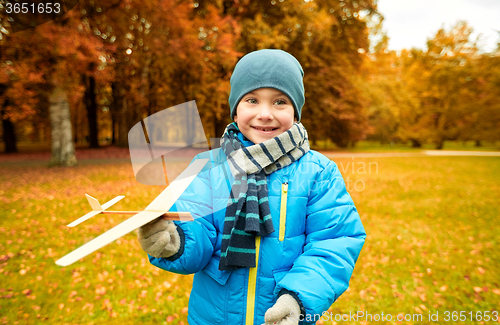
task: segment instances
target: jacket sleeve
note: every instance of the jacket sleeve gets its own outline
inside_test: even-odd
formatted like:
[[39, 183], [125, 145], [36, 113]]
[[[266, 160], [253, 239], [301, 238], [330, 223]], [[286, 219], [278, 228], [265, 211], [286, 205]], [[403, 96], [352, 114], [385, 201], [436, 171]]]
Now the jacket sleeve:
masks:
[[320, 315], [329, 308], [334, 301], [347, 289], [356, 262], [365, 240], [366, 234], [352, 199], [346, 190], [344, 181], [335, 163], [330, 160], [324, 169], [318, 173], [315, 180], [312, 184], [306, 211], [306, 239], [302, 254], [295, 261], [292, 268], [287, 274], [277, 285], [275, 291], [276, 295], [283, 289], [295, 292], [305, 309], [306, 314], [315, 315]]
[[195, 220], [182, 222], [175, 221], [181, 238], [181, 247], [178, 253], [169, 258], [158, 258], [148, 255], [150, 263], [167, 271], [182, 274], [196, 273], [205, 267], [210, 260], [213, 254], [216, 241], [216, 230], [213, 224], [212, 203], [212, 193], [209, 175], [210, 173], [210, 168], [204, 168], [192, 182], [170, 210], [174, 212], [182, 211], [186, 211], [190, 212]]

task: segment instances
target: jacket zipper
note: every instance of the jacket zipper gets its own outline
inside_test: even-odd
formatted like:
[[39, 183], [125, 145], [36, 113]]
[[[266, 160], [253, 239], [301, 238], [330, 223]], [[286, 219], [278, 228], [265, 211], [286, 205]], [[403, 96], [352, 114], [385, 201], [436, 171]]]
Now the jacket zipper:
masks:
[[282, 184], [281, 195], [280, 218], [279, 235], [279, 241], [283, 241], [285, 237], [286, 219], [287, 199], [288, 186], [288, 182], [286, 182]]
[[256, 266], [253, 268], [249, 268], [249, 274], [247, 294], [247, 299], [246, 318], [245, 325], [253, 325], [255, 305], [256, 282], [257, 278], [258, 265], [260, 248], [261, 239], [260, 235], [255, 237], [256, 255]]
[[[257, 235], [255, 239], [256, 253], [256, 267], [249, 269], [248, 287], [247, 290], [246, 318], [245, 325], [253, 325], [255, 306], [256, 283], [257, 277], [258, 265], [260, 249], [261, 237]], [[283, 241], [285, 236], [286, 220], [286, 210], [287, 200], [288, 186], [288, 182], [284, 182], [282, 185], [281, 194], [280, 221], [279, 236], [279, 240]]]

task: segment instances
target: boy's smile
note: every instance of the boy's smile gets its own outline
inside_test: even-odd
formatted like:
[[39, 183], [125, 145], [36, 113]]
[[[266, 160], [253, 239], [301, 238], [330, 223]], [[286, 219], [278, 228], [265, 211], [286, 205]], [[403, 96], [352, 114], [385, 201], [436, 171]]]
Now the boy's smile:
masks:
[[295, 121], [294, 118], [294, 110], [292, 102], [283, 92], [273, 88], [259, 88], [243, 96], [237, 107], [234, 119], [243, 135], [254, 143], [257, 144], [273, 138], [290, 129]]

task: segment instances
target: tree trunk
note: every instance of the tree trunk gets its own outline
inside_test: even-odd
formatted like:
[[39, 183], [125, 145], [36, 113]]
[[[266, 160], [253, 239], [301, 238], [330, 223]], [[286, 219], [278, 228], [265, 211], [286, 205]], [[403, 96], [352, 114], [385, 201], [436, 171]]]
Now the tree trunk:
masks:
[[53, 90], [49, 97], [49, 107], [51, 126], [52, 155], [49, 165], [52, 166], [73, 166], [77, 163], [75, 155], [74, 143], [73, 143], [69, 104], [66, 92], [60, 87], [56, 86]]
[[74, 136], [73, 140], [75, 144], [75, 147], [78, 143], [79, 138], [78, 135], [78, 124], [79, 126], [78, 119], [78, 109], [76, 109], [74, 115], [72, 119], [73, 123], [72, 126], [74, 130]]
[[112, 131], [112, 143], [114, 146], [117, 142], [116, 128], [117, 120], [117, 115], [119, 111], [119, 97], [118, 86], [116, 82], [114, 82], [111, 84], [113, 100], [113, 104], [111, 105]]
[[423, 145], [422, 144], [419, 140], [415, 139], [410, 139], [411, 143], [413, 148], [419, 148]]
[[98, 138], [97, 115], [97, 107], [95, 91], [96, 85], [95, 78], [92, 76], [84, 76], [85, 84], [86, 88], [85, 93], [85, 101], [87, 112], [89, 132], [89, 144], [90, 148], [99, 148]]
[[444, 140], [440, 139], [436, 141], [435, 149], [439, 150], [443, 149], [444, 144]]
[[[6, 115], [3, 107], [1, 110], [0, 119], [2, 119], [3, 139], [5, 147], [5, 153], [11, 153], [18, 152], [17, 145], [17, 141], [15, 133], [15, 129], [13, 124], [9, 117], [5, 116]], [[7, 98], [4, 103], [4, 107], [9, 106], [9, 101]], [[2, 93], [3, 95], [3, 90]]]
[[[346, 148], [348, 147], [349, 141], [347, 137], [345, 138], [339, 139], [335, 139], [334, 143], [339, 147], [342, 148]], [[325, 151], [327, 148], [327, 144], [328, 138], [326, 138], [325, 141]]]
[[127, 91], [125, 87], [124, 67], [119, 65], [118, 65], [116, 70], [117, 74], [115, 83], [116, 87], [116, 96], [114, 96], [114, 100], [116, 104], [117, 113], [118, 133], [118, 138], [117, 145], [124, 147], [128, 146], [128, 135], [130, 120], [131, 115], [129, 111], [128, 102], [126, 96]]
[[5, 153], [11, 153], [18, 152], [16, 141], [16, 138], [14, 126], [10, 118], [3, 118], [2, 120], [3, 132], [3, 139], [5, 146]]
[[222, 137], [226, 126], [228, 124], [225, 118], [223, 119], [218, 119], [215, 113], [214, 116], [214, 126], [215, 138]]
[[129, 127], [128, 129], [129, 117], [129, 113], [127, 100], [125, 97], [125, 91], [122, 87], [120, 92], [121, 96], [120, 100], [121, 104], [119, 117], [118, 122], [118, 145], [124, 147], [128, 146], [128, 135]]
[[[150, 104], [149, 102], [151, 95], [149, 92], [150, 87], [149, 84], [149, 80], [151, 60], [151, 54], [148, 54], [143, 64], [143, 67], [141, 76], [141, 80], [142, 86], [141, 84], [140, 90], [141, 96], [145, 102], [142, 102], [141, 105], [143, 109], [141, 112], [147, 112], [146, 116], [149, 116], [149, 110]], [[142, 119], [142, 114], [140, 114], [140, 119]]]
[[482, 140], [475, 140], [475, 146], [477, 147], [481, 147], [482, 146], [481, 141]]

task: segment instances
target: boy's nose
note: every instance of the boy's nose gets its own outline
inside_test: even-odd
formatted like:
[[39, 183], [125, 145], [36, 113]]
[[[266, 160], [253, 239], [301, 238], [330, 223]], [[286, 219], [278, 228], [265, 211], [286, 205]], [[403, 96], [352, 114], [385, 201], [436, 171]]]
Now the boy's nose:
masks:
[[271, 120], [273, 119], [272, 108], [269, 104], [262, 104], [258, 114], [258, 118], [267, 120]]

